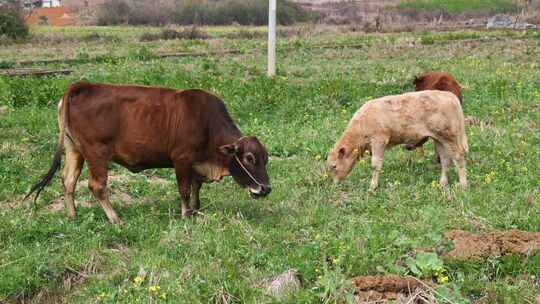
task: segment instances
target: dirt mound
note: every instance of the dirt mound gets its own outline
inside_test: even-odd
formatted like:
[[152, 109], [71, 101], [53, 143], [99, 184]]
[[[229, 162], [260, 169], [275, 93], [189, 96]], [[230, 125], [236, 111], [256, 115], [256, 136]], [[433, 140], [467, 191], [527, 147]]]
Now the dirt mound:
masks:
[[358, 303], [377, 301], [402, 299], [408, 297], [417, 292], [418, 289], [423, 289], [428, 285], [412, 277], [403, 277], [396, 275], [387, 275], [385, 276], [364, 276], [353, 278], [352, 283], [356, 291], [355, 293]]
[[518, 230], [500, 231], [474, 234], [463, 230], [452, 230], [445, 233], [445, 240], [449, 240], [453, 242], [454, 248], [443, 257], [460, 260], [483, 259], [492, 256], [500, 256], [518, 254], [529, 256], [533, 254], [540, 249], [540, 232], [526, 232]]

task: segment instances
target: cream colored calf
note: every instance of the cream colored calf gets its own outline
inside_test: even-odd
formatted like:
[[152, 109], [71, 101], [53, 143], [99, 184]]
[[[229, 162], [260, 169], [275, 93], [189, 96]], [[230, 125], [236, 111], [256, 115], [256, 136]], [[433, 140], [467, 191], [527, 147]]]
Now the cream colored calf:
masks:
[[348, 175], [356, 163], [363, 155], [365, 151], [370, 151], [373, 174], [370, 187], [371, 192], [378, 186], [379, 175], [383, 162], [385, 150], [399, 144], [412, 145], [416, 144], [427, 138], [432, 138], [435, 143], [436, 149], [441, 158], [442, 171], [439, 185], [446, 187], [448, 183], [447, 173], [450, 165], [453, 161], [458, 171], [460, 185], [464, 188], [468, 187], [467, 182], [464, 156], [468, 151], [467, 137], [465, 131], [463, 114], [459, 99], [453, 93], [441, 91], [422, 91], [399, 95], [383, 97], [367, 102], [356, 112], [342, 136], [337, 142], [328, 157], [327, 162], [335, 181], [340, 181]]

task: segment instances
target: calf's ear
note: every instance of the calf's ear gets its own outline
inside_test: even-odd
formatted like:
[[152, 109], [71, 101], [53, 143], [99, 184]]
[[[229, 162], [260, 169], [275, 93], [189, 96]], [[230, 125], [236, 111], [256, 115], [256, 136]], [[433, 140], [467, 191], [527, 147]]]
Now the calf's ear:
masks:
[[221, 153], [225, 155], [234, 155], [237, 151], [237, 146], [234, 144], [230, 144], [228, 145], [224, 145], [219, 147], [220, 154]]
[[342, 159], [345, 155], [346, 154], [346, 150], [345, 147], [341, 147], [338, 151], [338, 159]]

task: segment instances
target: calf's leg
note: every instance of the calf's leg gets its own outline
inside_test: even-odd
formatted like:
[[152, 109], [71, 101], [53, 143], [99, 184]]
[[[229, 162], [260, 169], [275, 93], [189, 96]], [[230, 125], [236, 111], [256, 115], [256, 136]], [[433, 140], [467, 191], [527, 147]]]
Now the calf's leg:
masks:
[[200, 208], [200, 204], [199, 193], [203, 183], [202, 179], [203, 178], [197, 177], [193, 179], [191, 187], [191, 208], [193, 212], [193, 213], [197, 213]]
[[455, 152], [452, 158], [452, 159], [456, 168], [457, 174], [458, 172], [459, 182], [461, 186], [461, 187], [465, 189], [468, 188], [468, 184], [466, 174], [466, 169], [464, 153], [459, 152]]
[[384, 159], [384, 154], [387, 142], [386, 140], [376, 140], [371, 143], [371, 149], [372, 155], [371, 159], [372, 171], [373, 169], [372, 178], [370, 184], [369, 191], [374, 191], [378, 186], [380, 171], [382, 167]]
[[92, 192], [98, 201], [100, 205], [105, 212], [109, 221], [114, 224], [121, 224], [122, 222], [113, 208], [109, 200], [107, 187], [108, 169], [108, 165], [107, 161], [101, 160], [93, 160], [87, 159], [90, 178], [89, 181], [89, 187]]
[[445, 150], [449, 155], [450, 158], [453, 162], [456, 168], [458, 174], [460, 186], [465, 189], [468, 188], [468, 184], [466, 174], [465, 156], [465, 152], [459, 149], [457, 143], [449, 143], [445, 145]]
[[440, 158], [441, 166], [441, 176], [439, 182], [440, 186], [443, 187], [447, 187], [448, 185], [448, 177], [447, 175], [449, 167], [451, 163], [451, 159], [449, 153], [443, 144], [438, 141], [435, 141], [435, 145], [436, 151], [437, 153]]
[[186, 218], [192, 215], [192, 211], [189, 207], [190, 195], [193, 179], [193, 175], [194, 175], [191, 164], [186, 165], [186, 163], [175, 163], [175, 170], [177, 181], [178, 190], [180, 194], [181, 200], [181, 213], [183, 218]]
[[76, 214], [76, 210], [73, 193], [74, 193], [78, 179], [80, 176], [82, 168], [84, 161], [82, 154], [75, 148], [70, 140], [66, 138], [65, 143], [65, 162], [63, 171], [64, 199], [65, 205], [67, 210], [67, 214], [69, 218], [75, 218]]

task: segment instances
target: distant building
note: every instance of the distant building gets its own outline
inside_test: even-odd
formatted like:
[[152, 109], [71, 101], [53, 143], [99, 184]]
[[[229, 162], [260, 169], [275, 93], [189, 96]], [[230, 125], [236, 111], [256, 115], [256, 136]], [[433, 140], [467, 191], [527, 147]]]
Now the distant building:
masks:
[[61, 0], [42, 0], [42, 7], [57, 7], [61, 6]]
[[39, 8], [44, 7], [49, 8], [54, 7], [58, 7], [62, 6], [61, 0], [26, 0], [22, 1], [25, 8]]

